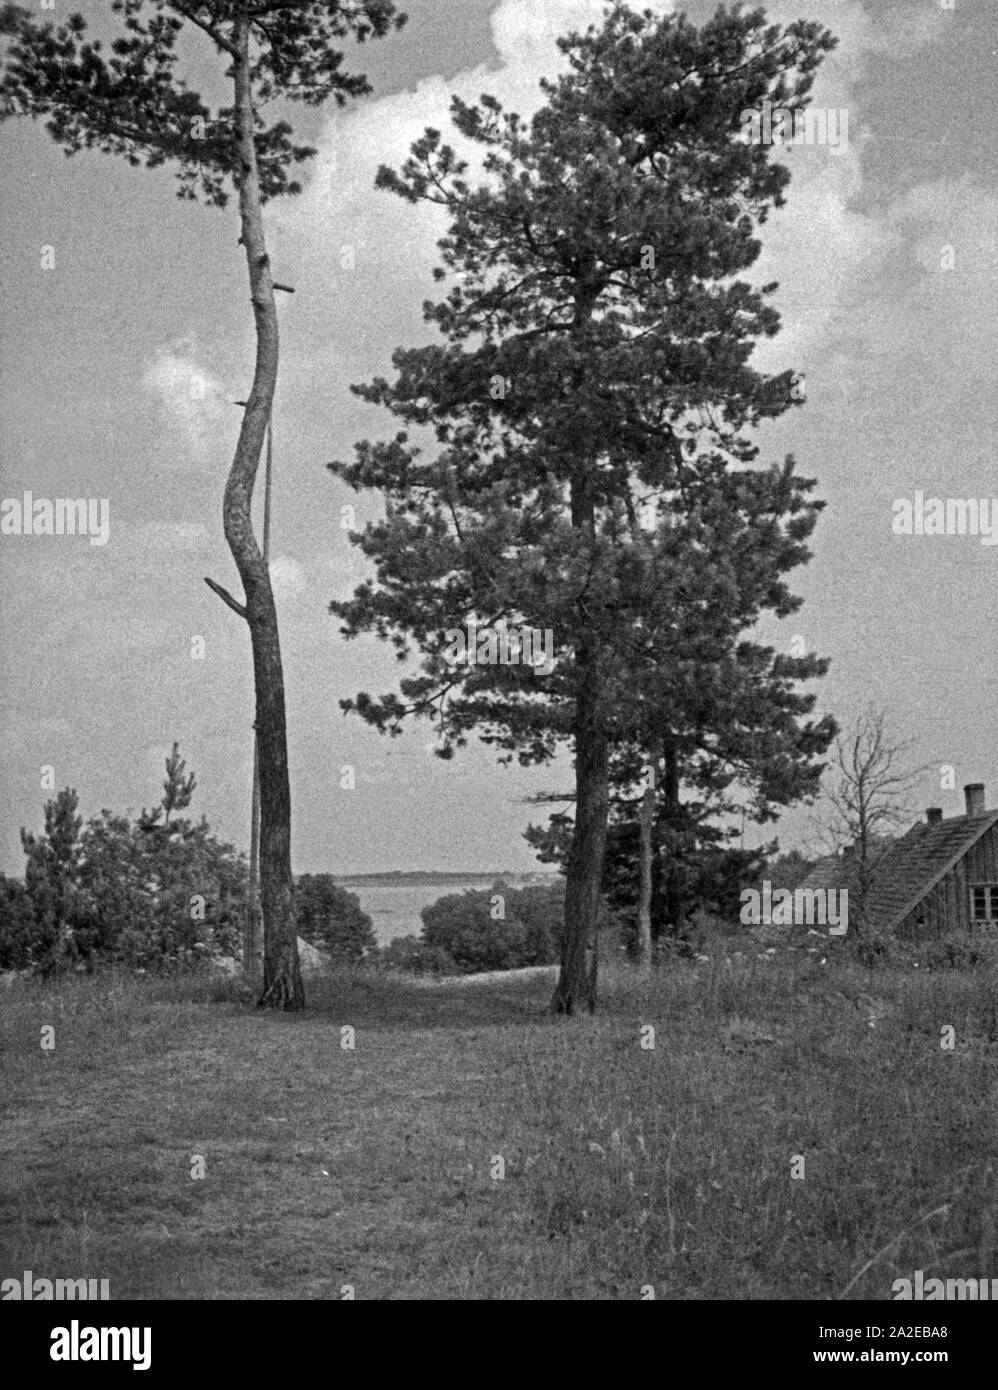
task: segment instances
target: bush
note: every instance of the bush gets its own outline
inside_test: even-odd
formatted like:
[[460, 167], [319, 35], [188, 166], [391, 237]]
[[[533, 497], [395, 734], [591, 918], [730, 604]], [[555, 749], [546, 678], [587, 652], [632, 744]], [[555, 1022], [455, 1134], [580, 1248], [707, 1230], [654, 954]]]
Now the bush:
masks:
[[0, 970], [22, 970], [31, 963], [31, 954], [36, 934], [36, 926], [30, 898], [24, 885], [19, 881], [0, 873]]
[[306, 875], [297, 880], [295, 897], [298, 934], [311, 944], [325, 951], [331, 959], [341, 963], [355, 964], [378, 951], [371, 918], [361, 910], [358, 896], [337, 885], [330, 874]]
[[83, 858], [74, 910], [68, 923], [67, 956], [90, 968], [107, 959], [146, 969], [192, 965], [212, 956], [231, 955], [238, 950], [246, 903], [246, 864], [243, 856], [213, 836], [206, 822], [175, 821], [169, 826], [151, 826], [105, 811], [89, 823], [83, 835]]
[[559, 883], [549, 886], [530, 886], [517, 890], [510, 890], [497, 883], [492, 892], [501, 892], [506, 898], [508, 908], [511, 900], [516, 917], [527, 927], [526, 957], [524, 965], [537, 965], [553, 963], [559, 958], [564, 926], [564, 883]]
[[107, 961], [145, 969], [187, 967], [236, 950], [244, 914], [247, 876], [245, 858], [213, 835], [203, 817], [199, 825], [168, 815], [189, 802], [194, 778], [184, 779], [176, 746], [168, 764], [163, 805], [135, 820], [105, 810], [82, 827], [75, 792], [67, 788], [45, 806], [43, 834], [21, 833], [27, 859], [23, 886], [7, 879], [0, 890], [0, 966], [31, 969], [45, 975], [69, 968], [91, 970]]
[[384, 968], [419, 975], [429, 974], [444, 975], [461, 973], [454, 959], [441, 947], [429, 945], [416, 935], [407, 935], [393, 940], [379, 952], [378, 963]]
[[500, 881], [490, 890], [469, 891], [445, 896], [422, 910], [423, 929], [422, 939], [426, 946], [441, 952], [452, 961], [457, 973], [504, 970], [555, 962], [559, 955], [564, 893], [563, 886], [512, 889]]
[[895, 939], [884, 933], [864, 934], [855, 939], [854, 950], [857, 961], [869, 969], [894, 967], [903, 959], [904, 949]]
[[852, 945], [856, 961], [870, 969], [890, 969], [911, 970], [916, 967], [931, 971], [967, 971], [998, 968], [998, 941], [986, 935], [954, 932], [944, 935], [914, 939], [886, 933], [878, 933], [859, 937]]
[[931, 970], [968, 970], [994, 967], [998, 961], [998, 947], [994, 941], [984, 936], [975, 936], [955, 933], [926, 942], [921, 946], [920, 953], [924, 967]]

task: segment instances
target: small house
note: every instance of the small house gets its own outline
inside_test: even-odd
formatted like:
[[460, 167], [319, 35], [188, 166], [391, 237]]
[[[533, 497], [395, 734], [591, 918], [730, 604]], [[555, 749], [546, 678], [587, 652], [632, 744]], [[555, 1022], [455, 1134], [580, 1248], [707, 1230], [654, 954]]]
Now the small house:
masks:
[[[891, 933], [907, 939], [921, 939], [957, 932], [998, 931], [998, 809], [987, 811], [984, 784], [976, 783], [965, 786], [965, 814], [944, 819], [940, 808], [928, 808], [925, 818], [887, 848], [874, 863], [865, 908], [863, 930], [872, 934]], [[848, 853], [822, 859], [805, 878], [801, 887], [809, 889], [850, 888], [850, 916], [858, 911], [855, 856]]]

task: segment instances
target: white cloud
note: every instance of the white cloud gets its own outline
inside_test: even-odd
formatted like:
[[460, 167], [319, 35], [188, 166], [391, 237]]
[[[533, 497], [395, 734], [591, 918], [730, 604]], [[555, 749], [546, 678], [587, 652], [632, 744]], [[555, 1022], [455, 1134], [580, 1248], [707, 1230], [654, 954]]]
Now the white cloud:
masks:
[[946, 179], [914, 186], [889, 209], [887, 220], [893, 236], [892, 252], [906, 244], [910, 249], [909, 261], [913, 273], [923, 272], [916, 282], [919, 294], [954, 307], [959, 322], [984, 298], [988, 311], [985, 317], [993, 329], [998, 288], [998, 193], [981, 186], [973, 177], [966, 175], [958, 179]]
[[[553, 75], [564, 61], [554, 45], [558, 37], [602, 20], [603, 0], [503, 0], [490, 17], [499, 63], [483, 64], [448, 79], [430, 75], [415, 88], [332, 115], [323, 132], [313, 176], [302, 198], [274, 209], [275, 229], [308, 292], [297, 309], [311, 320], [310, 340], [324, 345], [294, 368], [328, 381], [330, 371], [351, 380], [367, 374], [373, 361], [381, 371], [393, 346], [428, 334], [420, 318], [422, 301], [435, 292], [430, 272], [439, 259], [435, 244], [445, 225], [437, 208], [409, 205], [372, 187], [379, 164], [400, 165], [426, 126], [441, 128], [450, 143], [462, 147], [448, 117], [452, 94], [471, 100], [489, 90], [507, 107], [528, 116], [540, 103], [539, 78]], [[851, 205], [861, 186], [859, 114], [853, 104], [853, 86], [865, 60], [889, 42], [919, 44], [936, 33], [938, 19], [914, 21], [901, 9], [874, 23], [858, 0], [774, 0], [767, 7], [770, 18], [779, 23], [810, 16], [826, 22], [840, 38], [840, 45], [823, 66], [814, 93], [815, 105], [850, 110], [849, 147], [843, 155], [818, 146], [790, 152], [794, 176], [787, 208], [772, 217], [763, 232], [764, 253], [752, 274], [758, 283], [778, 277], [785, 332], [760, 347], [758, 362], [766, 370], [803, 365], [827, 333], [862, 268], [882, 251], [889, 234], [878, 218], [855, 211]], [[652, 7], [661, 15], [675, 8], [670, 0], [660, 0]]]
[[162, 411], [180, 432], [198, 459], [205, 458], [220, 429], [232, 422], [224, 409], [228, 402], [228, 396], [221, 382], [200, 364], [196, 346], [192, 339], [183, 339], [170, 346], [161, 348], [153, 362], [148, 365], [143, 375], [143, 387], [156, 397]]
[[888, 236], [885, 252], [893, 269], [890, 297], [883, 293], [871, 307], [867, 330], [872, 349], [881, 353], [917, 353], [932, 370], [945, 369], [953, 380], [992, 391], [995, 326], [998, 321], [998, 194], [968, 175], [916, 185], [888, 208], [885, 219]]
[[[446, 141], [466, 152], [448, 117], [453, 94], [472, 100], [488, 90], [507, 107], [528, 116], [540, 103], [539, 77], [554, 75], [563, 60], [554, 43], [560, 35], [602, 20], [604, 0], [502, 0], [490, 18], [499, 63], [481, 64], [447, 80], [434, 74], [414, 89], [335, 113], [323, 128], [313, 177], [301, 199], [274, 207], [275, 236], [308, 291], [296, 307], [308, 336], [308, 356], [295, 353], [292, 368], [304, 394], [331, 379], [350, 382], [384, 370], [397, 343], [425, 341], [434, 335], [422, 322], [422, 302], [437, 293], [430, 271], [440, 260], [435, 244], [446, 223], [440, 211], [424, 204], [413, 206], [372, 187], [380, 163], [398, 167], [427, 125], [443, 130]], [[783, 316], [783, 332], [757, 346], [754, 362], [763, 370], [810, 369], [815, 358], [842, 347], [834, 341], [844, 310], [853, 305], [869, 271], [880, 268], [898, 242], [897, 217], [858, 208], [863, 186], [863, 114], [856, 101], [858, 80], [886, 56], [908, 55], [941, 37], [952, 18], [935, 6], [896, 5], [871, 14], [859, 0], [768, 0], [767, 16], [778, 24], [809, 17], [827, 25], [839, 39], [838, 47], [822, 62], [812, 96], [813, 107], [848, 112], [848, 142], [843, 152], [820, 146], [794, 148], [784, 152], [793, 173], [786, 207], [772, 215], [762, 231], [763, 254], [748, 274], [755, 283], [781, 282], [774, 303]], [[670, 0], [657, 0], [653, 10], [662, 15], [675, 9]]]
[[[415, 89], [333, 113], [317, 143], [319, 150], [308, 187], [299, 199], [274, 206], [271, 216], [280, 256], [295, 265], [299, 282], [308, 287], [294, 311], [311, 326], [310, 341], [329, 345], [295, 361], [295, 372], [311, 372], [315, 380], [328, 381], [331, 372], [350, 380], [362, 360], [365, 372], [373, 359], [381, 367], [398, 341], [422, 333], [421, 302], [436, 291], [430, 273], [440, 259], [435, 244], [446, 224], [438, 209], [411, 205], [373, 187], [381, 163], [399, 167], [427, 125], [443, 130], [446, 141], [477, 161], [478, 150], [466, 148], [450, 123], [449, 108], [454, 93], [470, 101], [489, 91], [507, 108], [528, 115], [541, 104], [540, 77], [553, 75], [564, 60], [555, 47], [556, 37], [599, 21], [605, 10], [603, 0], [504, 0], [490, 17], [499, 63], [480, 64], [447, 80], [436, 74], [421, 81]], [[649, 0], [649, 8], [664, 14], [673, 8], [670, 0]]]
[[907, 56], [943, 35], [948, 18], [939, 7], [902, 5], [880, 10], [874, 16], [857, 0], [768, 0], [767, 13], [772, 21], [787, 24], [798, 18], [820, 20], [839, 40], [838, 46], [822, 62], [812, 93], [812, 108], [847, 112], [848, 140], [844, 153], [817, 145], [796, 147], [782, 154], [793, 173], [785, 208], [771, 216], [762, 232], [763, 251], [750, 276], [756, 284], [778, 279], [781, 287], [773, 301], [784, 317], [779, 337], [760, 342], [753, 360], [763, 371], [808, 366], [811, 358], [826, 347], [839, 315], [854, 296], [865, 272], [879, 264], [895, 239], [884, 215], [860, 212], [855, 205], [863, 185], [861, 157], [867, 133], [856, 100], [857, 82], [881, 55]]

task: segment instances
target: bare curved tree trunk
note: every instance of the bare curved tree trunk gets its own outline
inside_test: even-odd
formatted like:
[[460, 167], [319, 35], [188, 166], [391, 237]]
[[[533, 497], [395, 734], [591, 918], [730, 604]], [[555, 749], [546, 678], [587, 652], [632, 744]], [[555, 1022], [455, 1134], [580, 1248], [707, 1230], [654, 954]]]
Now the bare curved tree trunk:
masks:
[[275, 393], [279, 356], [279, 336], [273, 283], [265, 240], [255, 143], [247, 6], [242, 4], [235, 18], [233, 36], [240, 55], [233, 62], [239, 167], [237, 173], [242, 243], [245, 249], [256, 330], [256, 353], [254, 377], [224, 495], [223, 509], [224, 533], [244, 587], [245, 605], [240, 605], [215, 584], [211, 586], [247, 621], [250, 631], [253, 655], [260, 790], [260, 888], [264, 933], [264, 979], [260, 1003], [289, 1010], [305, 1007], [294, 921], [290, 842], [290, 799], [284, 685], [276, 611], [268, 568], [253, 532], [251, 507], [254, 484]]

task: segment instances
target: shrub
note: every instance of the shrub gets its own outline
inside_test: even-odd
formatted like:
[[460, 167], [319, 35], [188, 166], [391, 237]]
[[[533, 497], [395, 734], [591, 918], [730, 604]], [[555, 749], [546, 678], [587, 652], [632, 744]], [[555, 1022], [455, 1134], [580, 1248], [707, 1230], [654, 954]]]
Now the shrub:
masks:
[[993, 940], [983, 936], [955, 933], [923, 943], [920, 952], [924, 967], [933, 970], [967, 970], [993, 967], [998, 961], [998, 948]]
[[0, 970], [22, 970], [30, 964], [32, 947], [35, 939], [36, 927], [30, 898], [23, 883], [0, 873]]
[[245, 857], [215, 838], [204, 819], [198, 826], [178, 819], [167, 827], [138, 822], [105, 811], [89, 823], [83, 835], [83, 855], [76, 909], [69, 923], [67, 954], [89, 967], [109, 958], [134, 967], [153, 968], [186, 966], [212, 956], [233, 954], [238, 948], [247, 897]]
[[564, 883], [559, 883], [549, 886], [532, 886], [510, 890], [500, 883], [493, 888], [493, 893], [500, 892], [507, 898], [507, 911], [511, 902], [516, 916], [527, 928], [526, 954], [525, 965], [536, 965], [552, 963], [558, 960], [564, 926]]
[[436, 974], [443, 975], [461, 973], [452, 957], [440, 947], [429, 945], [415, 934], [397, 938], [381, 949], [377, 962], [384, 968], [420, 975], [425, 974]]
[[554, 962], [558, 957], [562, 921], [564, 886], [514, 889], [499, 881], [490, 889], [447, 895], [422, 910], [421, 916], [424, 923], [422, 937], [427, 946], [444, 952], [459, 973], [511, 969]]
[[16, 962], [45, 975], [67, 968], [88, 969], [109, 961], [146, 969], [192, 965], [236, 950], [244, 912], [247, 870], [243, 856], [214, 836], [204, 818], [198, 825], [169, 815], [189, 803], [195, 779], [183, 777], [184, 765], [174, 744], [161, 806], [134, 819], [105, 810], [82, 827], [75, 790], [66, 788], [45, 805], [43, 834], [21, 833], [27, 859], [23, 888], [9, 880], [0, 892], [0, 962]]
[[109, 958], [134, 967], [157, 968], [191, 964], [208, 956], [231, 954], [237, 947], [245, 908], [246, 872], [244, 857], [212, 835], [206, 822], [174, 821], [169, 827], [136, 823], [106, 811], [90, 822], [83, 836], [83, 858], [75, 907], [67, 925], [66, 955], [90, 968]]
[[371, 918], [361, 910], [358, 896], [341, 887], [329, 874], [306, 875], [299, 876], [296, 886], [295, 904], [298, 934], [305, 940], [324, 951], [336, 962], [354, 964], [378, 951]]
[[895, 939], [883, 933], [861, 935], [855, 939], [854, 948], [856, 958], [859, 963], [870, 969], [883, 968], [894, 966], [903, 958], [904, 948]]

